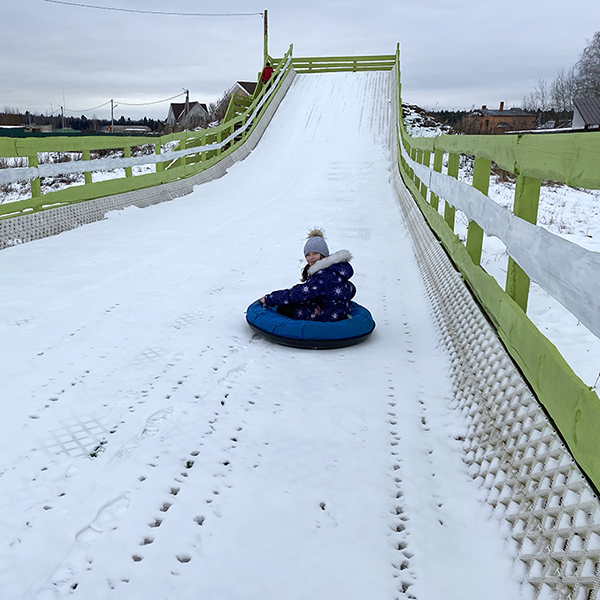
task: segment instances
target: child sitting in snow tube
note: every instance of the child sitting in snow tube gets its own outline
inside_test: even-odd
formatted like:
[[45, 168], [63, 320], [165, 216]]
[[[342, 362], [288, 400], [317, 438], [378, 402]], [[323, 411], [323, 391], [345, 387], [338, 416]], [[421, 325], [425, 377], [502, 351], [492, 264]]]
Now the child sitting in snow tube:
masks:
[[303, 250], [307, 261], [302, 273], [302, 283], [291, 288], [272, 292], [251, 304], [246, 311], [246, 319], [251, 328], [268, 340], [284, 345], [299, 348], [324, 349], [340, 348], [356, 344], [366, 339], [374, 331], [375, 323], [369, 311], [351, 300], [356, 292], [356, 288], [349, 280], [354, 273], [349, 261], [352, 255], [345, 249], [330, 255], [322, 231], [312, 230]]
[[351, 299], [356, 295], [356, 289], [350, 279], [355, 272], [348, 261], [353, 257], [347, 249], [330, 254], [323, 232], [319, 229], [312, 229], [303, 250], [307, 263], [302, 272], [301, 283], [287, 289], [274, 291], [261, 298], [260, 302], [270, 307], [276, 307], [279, 313], [292, 319], [325, 322], [337, 322], [347, 318], [351, 310]]

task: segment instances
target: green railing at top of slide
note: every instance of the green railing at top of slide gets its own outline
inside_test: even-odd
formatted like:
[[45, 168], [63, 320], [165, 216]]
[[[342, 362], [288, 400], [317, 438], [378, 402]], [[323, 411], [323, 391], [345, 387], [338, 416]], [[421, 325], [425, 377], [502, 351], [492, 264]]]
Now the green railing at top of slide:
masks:
[[[433, 191], [448, 190], [458, 183], [460, 155], [474, 157], [474, 166], [471, 190], [462, 189], [454, 195], [473, 196], [476, 211], [487, 201], [492, 163], [515, 176], [514, 206], [511, 212], [489, 201], [493, 227], [496, 219], [508, 221], [509, 238], [511, 228], [520, 227], [532, 234], [511, 247], [526, 247], [530, 238], [532, 246], [519, 255], [523, 264], [528, 263], [530, 272], [538, 270], [530, 261], [544, 263], [543, 269], [554, 261], [557, 273], [555, 280], [558, 286], [568, 287], [567, 271], [579, 269], [580, 262], [570, 263], [558, 254], [558, 250], [574, 251], [578, 261], [589, 261], [597, 276], [587, 279], [588, 287], [600, 281], [599, 254], [585, 250], [558, 239], [544, 239], [546, 245], [538, 245], [535, 236], [549, 238], [554, 236], [535, 227], [542, 180], [551, 180], [591, 190], [600, 189], [600, 132], [550, 133], [526, 133], [498, 135], [442, 135], [435, 137], [413, 137], [406, 132], [401, 115], [400, 50], [396, 54], [397, 99], [400, 112], [398, 123], [398, 162], [402, 178], [422, 212], [497, 330], [500, 337], [554, 423], [578, 463], [595, 487], [600, 491], [600, 400], [597, 394], [576, 375], [553, 344], [539, 330], [526, 315], [530, 278], [510, 252], [509, 243], [496, 232], [490, 233], [468, 215], [469, 223], [464, 244], [455, 232], [455, 197], [449, 201]], [[506, 244], [509, 255], [506, 281], [504, 289], [480, 265], [484, 233], [497, 236]], [[544, 247], [552, 254], [547, 260]], [[598, 335], [597, 319], [594, 333]], [[563, 290], [567, 296], [573, 290]]]
[[[377, 55], [375, 56], [359, 56], [327, 57], [293, 58], [292, 61], [295, 71], [300, 73], [352, 72], [367, 71], [390, 71], [394, 68], [396, 55]], [[281, 59], [274, 59], [273, 63], [278, 64]]]

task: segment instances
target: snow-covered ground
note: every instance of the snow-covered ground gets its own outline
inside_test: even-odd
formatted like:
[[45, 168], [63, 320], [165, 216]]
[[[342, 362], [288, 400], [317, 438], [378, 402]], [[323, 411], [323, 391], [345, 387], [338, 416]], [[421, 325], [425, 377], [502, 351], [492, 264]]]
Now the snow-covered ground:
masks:
[[[600, 389], [600, 340], [593, 334], [556, 300], [533, 282], [530, 291], [527, 314], [544, 335], [555, 345], [579, 377], [588, 385], [596, 390]], [[541, 189], [537, 223], [551, 232], [592, 251], [600, 252], [600, 191], [574, 188], [555, 182], [544, 181]], [[497, 238], [485, 235], [481, 263], [482, 267], [496, 279], [504, 290], [506, 282], [508, 256], [505, 245]], [[414, 107], [409, 105], [404, 107], [404, 118], [407, 130], [411, 135], [430, 137], [448, 132], [448, 128], [436, 123]], [[490, 182], [489, 196], [505, 208], [513, 210], [515, 179], [494, 168]], [[471, 183], [473, 171], [473, 158], [461, 157], [459, 179]], [[464, 242], [466, 238], [468, 219], [464, 213], [457, 211], [455, 231]], [[439, 210], [443, 213], [443, 202]]]
[[[407, 231], [390, 186], [389, 113], [389, 73], [298, 75], [257, 149], [223, 178], [198, 187], [191, 195], [143, 210], [132, 208], [112, 213], [108, 219], [50, 238], [6, 249], [0, 253], [0, 300], [2, 427], [0, 442], [0, 587], [4, 599], [198, 599], [224, 600], [335, 599], [504, 600], [525, 597], [498, 522], [490, 518], [463, 461], [461, 438], [466, 428], [460, 414], [452, 411], [448, 361], [433, 321]], [[266, 292], [298, 282], [305, 233], [315, 224], [325, 228], [331, 250], [351, 250], [359, 301], [371, 309], [378, 326], [366, 343], [343, 350], [305, 351], [276, 346], [252, 334], [244, 320], [244, 308]]]

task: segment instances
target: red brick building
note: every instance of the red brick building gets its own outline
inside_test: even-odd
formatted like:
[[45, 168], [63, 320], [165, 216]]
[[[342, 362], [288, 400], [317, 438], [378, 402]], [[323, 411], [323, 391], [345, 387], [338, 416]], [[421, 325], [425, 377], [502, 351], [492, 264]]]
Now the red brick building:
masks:
[[472, 111], [461, 120], [459, 129], [463, 132], [469, 134], [500, 134], [509, 131], [530, 130], [535, 128], [536, 124], [536, 115], [525, 111], [519, 108], [504, 109], [504, 102], [501, 102], [498, 110], [494, 110], [488, 109], [485, 105], [480, 109]]

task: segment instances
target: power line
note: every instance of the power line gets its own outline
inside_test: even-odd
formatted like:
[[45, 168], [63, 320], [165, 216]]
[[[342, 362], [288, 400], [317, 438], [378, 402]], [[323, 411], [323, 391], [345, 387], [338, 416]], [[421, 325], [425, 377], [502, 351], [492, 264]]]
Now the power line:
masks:
[[[169, 101], [185, 94], [185, 92], [181, 93], [166, 99], [142, 103], [129, 103], [117, 100], [113, 100], [115, 106], [119, 105], [132, 106], [143, 106], [157, 104]], [[77, 113], [79, 112], [83, 113], [92, 111], [110, 104], [111, 100], [108, 100], [102, 104], [92, 108], [86, 109], [69, 109], [65, 108], [66, 111], [71, 112]]]
[[[169, 101], [179, 97], [185, 94], [185, 91], [178, 94], [168, 98], [160, 100], [142, 103], [129, 103], [117, 100], [113, 100], [115, 106], [119, 105], [130, 106], [145, 106], [150, 105], [157, 104]], [[110, 104], [111, 100], [109, 100], [93, 108], [85, 109], [70, 109], [64, 108], [65, 111], [75, 113], [84, 113], [92, 111]]]
[[115, 100], [116, 103], [120, 105], [133, 106], [142, 106], [156, 104], [168, 101], [176, 98], [185, 94], [187, 92], [181, 92], [181, 93], [166, 99], [148, 102], [142, 103], [129, 103], [117, 100]]
[[263, 12], [245, 13], [189, 13], [177, 12], [155, 11], [101, 6], [70, 2], [62, 0], [42, 0], [45, 2], [80, 7], [89, 8], [112, 11], [157, 15], [180, 16], [211, 17], [231, 17], [254, 16], [263, 16]]
[[97, 109], [102, 107], [110, 103], [110, 99], [109, 101], [107, 101], [102, 104], [92, 108], [79, 110], [77, 109], [70, 109], [64, 108], [65, 111], [70, 112], [82, 112], [80, 113], [90, 112]]

